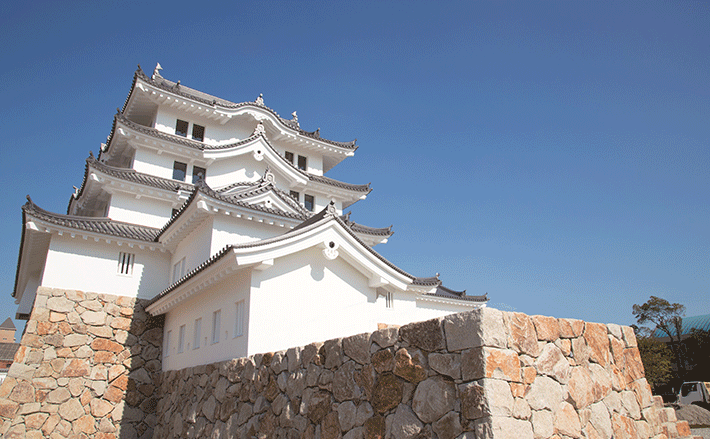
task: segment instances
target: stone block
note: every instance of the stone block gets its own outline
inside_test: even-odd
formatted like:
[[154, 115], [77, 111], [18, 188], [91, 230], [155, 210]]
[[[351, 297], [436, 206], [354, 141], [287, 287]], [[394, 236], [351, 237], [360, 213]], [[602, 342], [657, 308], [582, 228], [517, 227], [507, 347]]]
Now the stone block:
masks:
[[555, 431], [554, 420], [552, 412], [546, 410], [532, 411], [531, 423], [533, 429], [534, 437], [537, 439], [547, 439], [552, 437]]
[[449, 412], [437, 421], [432, 424], [432, 429], [439, 439], [454, 439], [460, 435], [463, 431], [458, 412]]
[[511, 312], [503, 314], [508, 330], [508, 347], [520, 353], [526, 354], [536, 358], [539, 354], [539, 346], [537, 342], [537, 335], [535, 327], [531, 318], [527, 314]]
[[490, 417], [476, 421], [474, 429], [476, 439], [534, 439], [532, 424], [527, 421], [504, 417]]
[[508, 349], [503, 349], [482, 347], [465, 350], [461, 356], [461, 368], [462, 380], [467, 381], [483, 378], [496, 378], [516, 382], [521, 382], [522, 380], [519, 357], [515, 351]]
[[562, 384], [566, 384], [570, 380], [571, 369], [569, 363], [559, 348], [553, 343], [546, 343], [542, 349], [539, 356], [535, 362], [535, 366], [539, 374], [550, 376]]
[[574, 338], [580, 337], [583, 333], [585, 324], [584, 321], [574, 319], [562, 318], [558, 320], [560, 332], [560, 337], [569, 339]]
[[414, 394], [412, 402], [412, 409], [417, 415], [419, 419], [426, 423], [430, 423], [436, 421], [449, 411], [453, 410], [456, 397], [456, 391], [453, 382], [448, 381], [441, 377], [436, 376], [419, 383]]
[[417, 435], [423, 430], [423, 425], [409, 406], [400, 403], [392, 419], [391, 424], [389, 429], [391, 437], [395, 439], [405, 439], [417, 437]]
[[508, 336], [505, 325], [502, 312], [492, 308], [483, 308], [468, 312], [449, 315], [444, 318], [444, 330], [446, 334], [446, 344], [448, 351], [453, 352], [483, 346], [506, 348]]
[[461, 378], [461, 362], [459, 354], [451, 354], [429, 353], [428, 360], [429, 366], [438, 373], [448, 376], [456, 380]]
[[360, 334], [349, 337], [343, 339], [343, 349], [345, 354], [352, 359], [360, 364], [368, 364], [370, 361], [370, 334]]
[[411, 323], [400, 328], [399, 333], [399, 337], [411, 346], [418, 348], [428, 352], [436, 351], [445, 347], [445, 343], [442, 323], [442, 319], [432, 319], [422, 322]]
[[562, 401], [563, 393], [561, 385], [557, 382], [550, 378], [545, 376], [538, 376], [531, 386], [525, 398], [528, 403], [533, 410], [541, 410], [546, 409], [552, 411], [556, 410]]
[[560, 327], [557, 319], [553, 317], [537, 315], [531, 317], [537, 333], [537, 340], [544, 341], [553, 342], [560, 337]]
[[555, 419], [554, 423], [556, 431], [562, 435], [574, 438], [581, 438], [581, 425], [579, 417], [573, 406], [566, 402], [562, 402], [555, 413]]
[[415, 384], [424, 380], [427, 376], [427, 372], [425, 368], [413, 360], [406, 348], [401, 348], [396, 353], [394, 359], [394, 374], [406, 380]]
[[589, 348], [589, 356], [591, 360], [605, 367], [609, 364], [610, 349], [606, 326], [598, 323], [586, 323], [583, 336]]

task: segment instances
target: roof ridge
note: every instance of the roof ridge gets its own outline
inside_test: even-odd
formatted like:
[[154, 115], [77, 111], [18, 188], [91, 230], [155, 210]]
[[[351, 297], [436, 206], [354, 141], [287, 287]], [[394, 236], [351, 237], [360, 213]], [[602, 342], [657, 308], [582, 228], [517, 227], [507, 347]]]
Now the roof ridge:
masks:
[[[260, 101], [247, 101], [236, 103], [217, 97], [183, 85], [179, 82], [175, 83], [161, 76], [162, 82], [147, 76], [139, 66], [134, 75], [134, 82], [132, 89], [135, 87], [135, 82], [138, 78], [152, 85], [172, 93], [215, 107], [219, 106], [230, 109], [238, 108], [249, 105], [266, 110], [276, 117], [277, 120], [285, 127], [293, 130], [302, 135], [336, 146], [346, 149], [355, 150], [359, 147], [356, 145], [357, 139], [347, 142], [330, 140], [320, 137], [319, 129], [313, 132], [309, 132], [302, 129], [298, 126], [286, 123], [284, 119], [273, 109], [263, 104], [263, 97]], [[181, 90], [182, 87], [201, 94], [208, 97], [201, 97]]]

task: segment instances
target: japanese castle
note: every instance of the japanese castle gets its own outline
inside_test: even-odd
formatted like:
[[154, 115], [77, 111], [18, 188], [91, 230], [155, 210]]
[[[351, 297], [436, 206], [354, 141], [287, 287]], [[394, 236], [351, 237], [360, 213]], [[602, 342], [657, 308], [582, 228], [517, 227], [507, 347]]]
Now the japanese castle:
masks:
[[18, 305], [17, 318], [29, 319], [38, 287], [83, 291], [144, 299], [151, 316], [165, 315], [162, 369], [171, 370], [291, 347], [375, 330], [386, 325], [401, 325], [485, 306], [488, 299], [445, 288], [437, 277], [416, 277], [395, 266], [372, 248], [392, 237], [392, 230], [353, 223], [346, 209], [369, 194], [370, 185], [345, 183], [325, 176], [328, 171], [357, 151], [356, 142], [332, 141], [302, 129], [295, 111], [288, 120], [267, 107], [261, 95], [253, 101], [234, 103], [162, 78], [159, 63], [150, 77], [138, 67], [123, 108], [115, 115], [110, 134], [96, 156], [89, 154], [81, 186], [71, 195], [66, 214], [47, 212], [30, 200], [22, 207], [23, 225], [14, 296]]

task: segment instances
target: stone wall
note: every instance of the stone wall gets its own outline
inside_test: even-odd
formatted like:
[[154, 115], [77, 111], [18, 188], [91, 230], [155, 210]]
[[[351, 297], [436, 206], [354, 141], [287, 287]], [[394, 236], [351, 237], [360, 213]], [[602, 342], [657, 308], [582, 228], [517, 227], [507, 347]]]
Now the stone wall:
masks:
[[499, 439], [558, 438], [670, 438], [690, 436], [688, 424], [676, 421], [673, 409], [664, 409], [659, 397], [653, 397], [644, 375], [633, 332], [627, 327], [504, 312], [488, 308], [466, 313], [297, 348], [164, 373], [161, 384], [154, 438], [199, 437], [352, 439], [377, 438]]
[[144, 301], [124, 297], [40, 287], [15, 360], [0, 388], [0, 435], [6, 438], [76, 437], [115, 438], [150, 438], [156, 421], [155, 410], [157, 403], [156, 390], [159, 383], [161, 366], [162, 320], [151, 318], [144, 310]]

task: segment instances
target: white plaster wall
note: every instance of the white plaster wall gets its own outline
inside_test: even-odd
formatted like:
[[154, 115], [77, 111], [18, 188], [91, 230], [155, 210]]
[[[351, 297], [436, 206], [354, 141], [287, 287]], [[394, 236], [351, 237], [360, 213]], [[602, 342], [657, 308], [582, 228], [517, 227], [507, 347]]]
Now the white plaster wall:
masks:
[[172, 211], [172, 204], [169, 202], [145, 197], [137, 198], [133, 195], [126, 193], [114, 193], [111, 197], [107, 216], [114, 220], [158, 228], [162, 228], [170, 218]]
[[155, 152], [151, 150], [141, 148], [137, 148], [134, 158], [133, 167], [137, 172], [139, 172], [164, 178], [171, 179], [173, 171], [173, 165], [175, 160], [185, 162], [185, 160], [167, 153], [159, 155]]
[[234, 118], [224, 125], [219, 124], [215, 124], [214, 120], [201, 117], [197, 114], [191, 113], [185, 113], [173, 108], [160, 107], [158, 111], [156, 119], [155, 128], [160, 131], [171, 134], [175, 134], [176, 121], [179, 119], [189, 122], [188, 133], [187, 138], [191, 139], [192, 130], [192, 126], [196, 123], [205, 127], [205, 137], [203, 143], [213, 145], [233, 143], [251, 136], [257, 123], [239, 118]]
[[218, 252], [227, 245], [245, 243], [276, 236], [285, 233], [290, 229], [287, 227], [280, 227], [233, 217], [218, 215], [213, 218], [213, 225], [210, 254], [214, 254]]
[[[96, 242], [92, 239], [85, 239], [77, 235], [74, 239], [66, 233], [62, 236], [53, 235], [50, 243], [41, 286], [111, 294], [150, 299], [168, 286], [170, 254], [155, 250], [141, 249], [137, 246], [130, 248], [126, 243], [120, 246], [113, 242], [109, 245], [104, 241]], [[136, 256], [132, 275], [124, 275], [117, 272], [119, 252], [134, 253]]]
[[[192, 298], [167, 313], [164, 328], [164, 337], [171, 330], [170, 350], [169, 355], [163, 358], [162, 366], [164, 370], [175, 370], [202, 364], [206, 364], [246, 356], [248, 351], [249, 323], [249, 298], [250, 270], [246, 269], [226, 278], [219, 284], [202, 291], [199, 295]], [[236, 314], [236, 301], [245, 300], [244, 325], [244, 332], [242, 336], [234, 337], [234, 325]], [[221, 310], [221, 316], [220, 339], [218, 343], [212, 344], [212, 317], [215, 310]], [[194, 334], [194, 321], [198, 318], [202, 318], [200, 344], [199, 348], [195, 349], [193, 344]], [[177, 353], [179, 331], [179, 327], [186, 324], [185, 347], [182, 353]]]
[[[170, 278], [172, 275], [172, 266], [185, 256], [186, 262], [184, 275], [201, 264], [214, 254], [211, 250], [211, 244], [213, 217], [209, 216], [196, 228], [177, 245], [170, 264]], [[179, 279], [170, 279], [171, 283]]]
[[214, 162], [208, 167], [206, 181], [209, 186], [213, 188], [223, 187], [238, 182], [254, 181], [260, 178], [267, 166], [266, 161], [257, 162], [250, 153], [232, 157], [219, 159]]
[[250, 337], [248, 354], [281, 350], [314, 342], [376, 330], [378, 321], [375, 290], [369, 287], [367, 279], [340, 258], [330, 261], [324, 258], [319, 248], [312, 248], [302, 252], [275, 260], [274, 266], [266, 270], [253, 272], [250, 311]]

